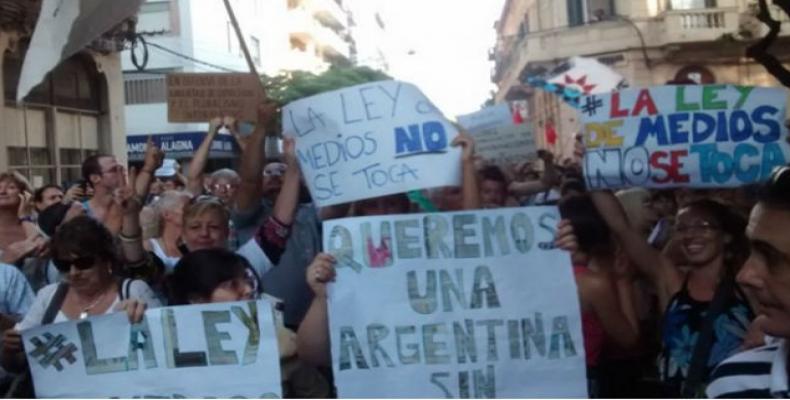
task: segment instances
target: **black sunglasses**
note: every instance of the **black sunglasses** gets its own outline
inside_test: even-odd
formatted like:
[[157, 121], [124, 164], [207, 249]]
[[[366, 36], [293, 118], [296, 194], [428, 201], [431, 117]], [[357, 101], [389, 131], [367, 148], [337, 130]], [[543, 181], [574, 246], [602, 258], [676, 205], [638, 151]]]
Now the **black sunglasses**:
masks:
[[786, 187], [789, 182], [790, 184], [790, 166], [783, 166], [781, 167], [776, 167], [772, 173], [770, 181], [771, 185]]
[[85, 256], [72, 259], [60, 259], [54, 258], [52, 259], [53, 263], [58, 270], [62, 272], [66, 272], [70, 271], [72, 264], [76, 269], [81, 271], [91, 269], [96, 263], [96, 257], [92, 256]]

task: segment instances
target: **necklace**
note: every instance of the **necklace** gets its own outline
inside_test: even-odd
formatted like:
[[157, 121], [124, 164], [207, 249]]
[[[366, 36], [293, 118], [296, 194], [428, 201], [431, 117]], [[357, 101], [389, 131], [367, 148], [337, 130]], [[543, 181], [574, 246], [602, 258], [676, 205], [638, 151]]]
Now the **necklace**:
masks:
[[109, 291], [110, 290], [106, 290], [100, 294], [95, 301], [86, 307], [84, 307], [80, 313], [78, 318], [81, 320], [86, 318], [89, 316], [88, 311], [89, 311], [99, 304], [100, 302]]

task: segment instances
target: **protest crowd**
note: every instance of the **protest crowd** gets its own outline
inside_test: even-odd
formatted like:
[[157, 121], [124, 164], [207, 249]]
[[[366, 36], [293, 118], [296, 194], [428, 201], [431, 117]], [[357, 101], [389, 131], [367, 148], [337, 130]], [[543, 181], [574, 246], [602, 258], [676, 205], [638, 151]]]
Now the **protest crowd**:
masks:
[[[298, 146], [303, 135], [284, 132], [283, 152], [276, 158], [263, 153], [265, 136], [281, 134], [274, 127], [282, 111], [265, 102], [260, 105], [254, 131], [247, 136], [238, 135], [238, 122], [229, 115], [211, 119], [204, 141], [184, 171], [149, 139], [143, 164], [127, 167], [106, 153], [92, 156], [82, 163], [82, 180], [64, 188], [53, 184], [35, 188], [17, 172], [0, 173], [0, 251], [3, 390], [14, 398], [35, 396], [30, 370], [31, 343], [22, 341], [25, 330], [122, 312], [133, 325], [142, 321], [146, 312], [157, 308], [267, 299], [273, 305], [277, 347], [283, 397], [336, 398], [337, 363], [377, 368], [397, 357], [372, 343], [367, 362], [358, 347], [338, 348], [329, 322], [343, 311], [331, 310], [332, 286], [342, 281], [339, 264], [351, 255], [325, 246], [329, 223], [349, 217], [369, 218], [413, 214], [558, 207], [560, 218], [543, 227], [554, 235], [544, 249], [558, 252], [565, 262], [544, 267], [567, 268], [576, 285], [581, 333], [586, 391], [590, 397], [788, 397], [787, 347], [790, 325], [790, 166], [777, 166], [751, 184], [657, 189], [636, 185], [616, 191], [592, 186], [586, 164], [590, 135], [577, 134], [575, 156], [558, 160], [550, 151], [540, 149], [532, 160], [504, 165], [477, 156], [475, 138], [461, 127], [448, 144], [457, 166], [435, 164], [436, 171], [423, 172], [420, 179], [450, 168], [460, 172], [459, 186], [434, 187], [321, 206], [303, 170], [311, 165]], [[222, 129], [233, 132], [242, 151], [237, 169], [206, 170], [211, 143]], [[409, 250], [395, 221], [397, 242], [383, 240], [380, 247], [369, 241], [364, 245], [369, 266], [386, 266]], [[456, 253], [471, 239], [457, 234], [465, 227], [453, 220]], [[206, 365], [206, 358], [180, 356], [183, 365]], [[209, 364], [221, 363], [213, 351], [209, 345]], [[388, 386], [411, 385], [392, 376]], [[367, 327], [368, 341], [376, 340], [376, 328]], [[399, 335], [396, 356], [404, 362]], [[485, 272], [475, 271], [475, 288], [481, 275], [485, 281]], [[498, 299], [489, 296], [481, 301], [489, 306]], [[92, 358], [109, 358], [94, 348]], [[382, 302], [380, 312], [385, 315], [391, 309]], [[332, 190], [348, 185], [335, 180]], [[427, 302], [414, 309], [437, 307]], [[188, 337], [192, 332], [181, 330], [178, 337]], [[430, 348], [421, 351], [428, 360]]]

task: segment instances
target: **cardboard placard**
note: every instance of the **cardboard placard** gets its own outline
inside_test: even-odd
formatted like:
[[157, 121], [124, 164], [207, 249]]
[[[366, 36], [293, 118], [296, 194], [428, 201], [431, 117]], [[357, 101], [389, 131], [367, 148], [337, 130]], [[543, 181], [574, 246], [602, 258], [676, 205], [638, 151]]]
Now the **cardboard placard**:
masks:
[[248, 73], [173, 73], [167, 75], [168, 122], [207, 122], [213, 118], [227, 115], [235, 117], [239, 120], [253, 122], [257, 120], [257, 108], [264, 96], [258, 77]]

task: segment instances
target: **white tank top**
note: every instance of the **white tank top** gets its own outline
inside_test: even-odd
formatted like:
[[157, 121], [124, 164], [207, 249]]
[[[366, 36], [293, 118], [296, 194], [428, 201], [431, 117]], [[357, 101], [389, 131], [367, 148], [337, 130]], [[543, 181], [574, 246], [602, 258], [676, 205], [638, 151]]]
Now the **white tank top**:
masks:
[[163, 262], [165, 269], [165, 273], [171, 273], [173, 270], [176, 264], [180, 259], [180, 257], [172, 257], [167, 255], [164, 250], [160, 245], [158, 240], [155, 238], [150, 238], [149, 241], [150, 247], [153, 253]]

